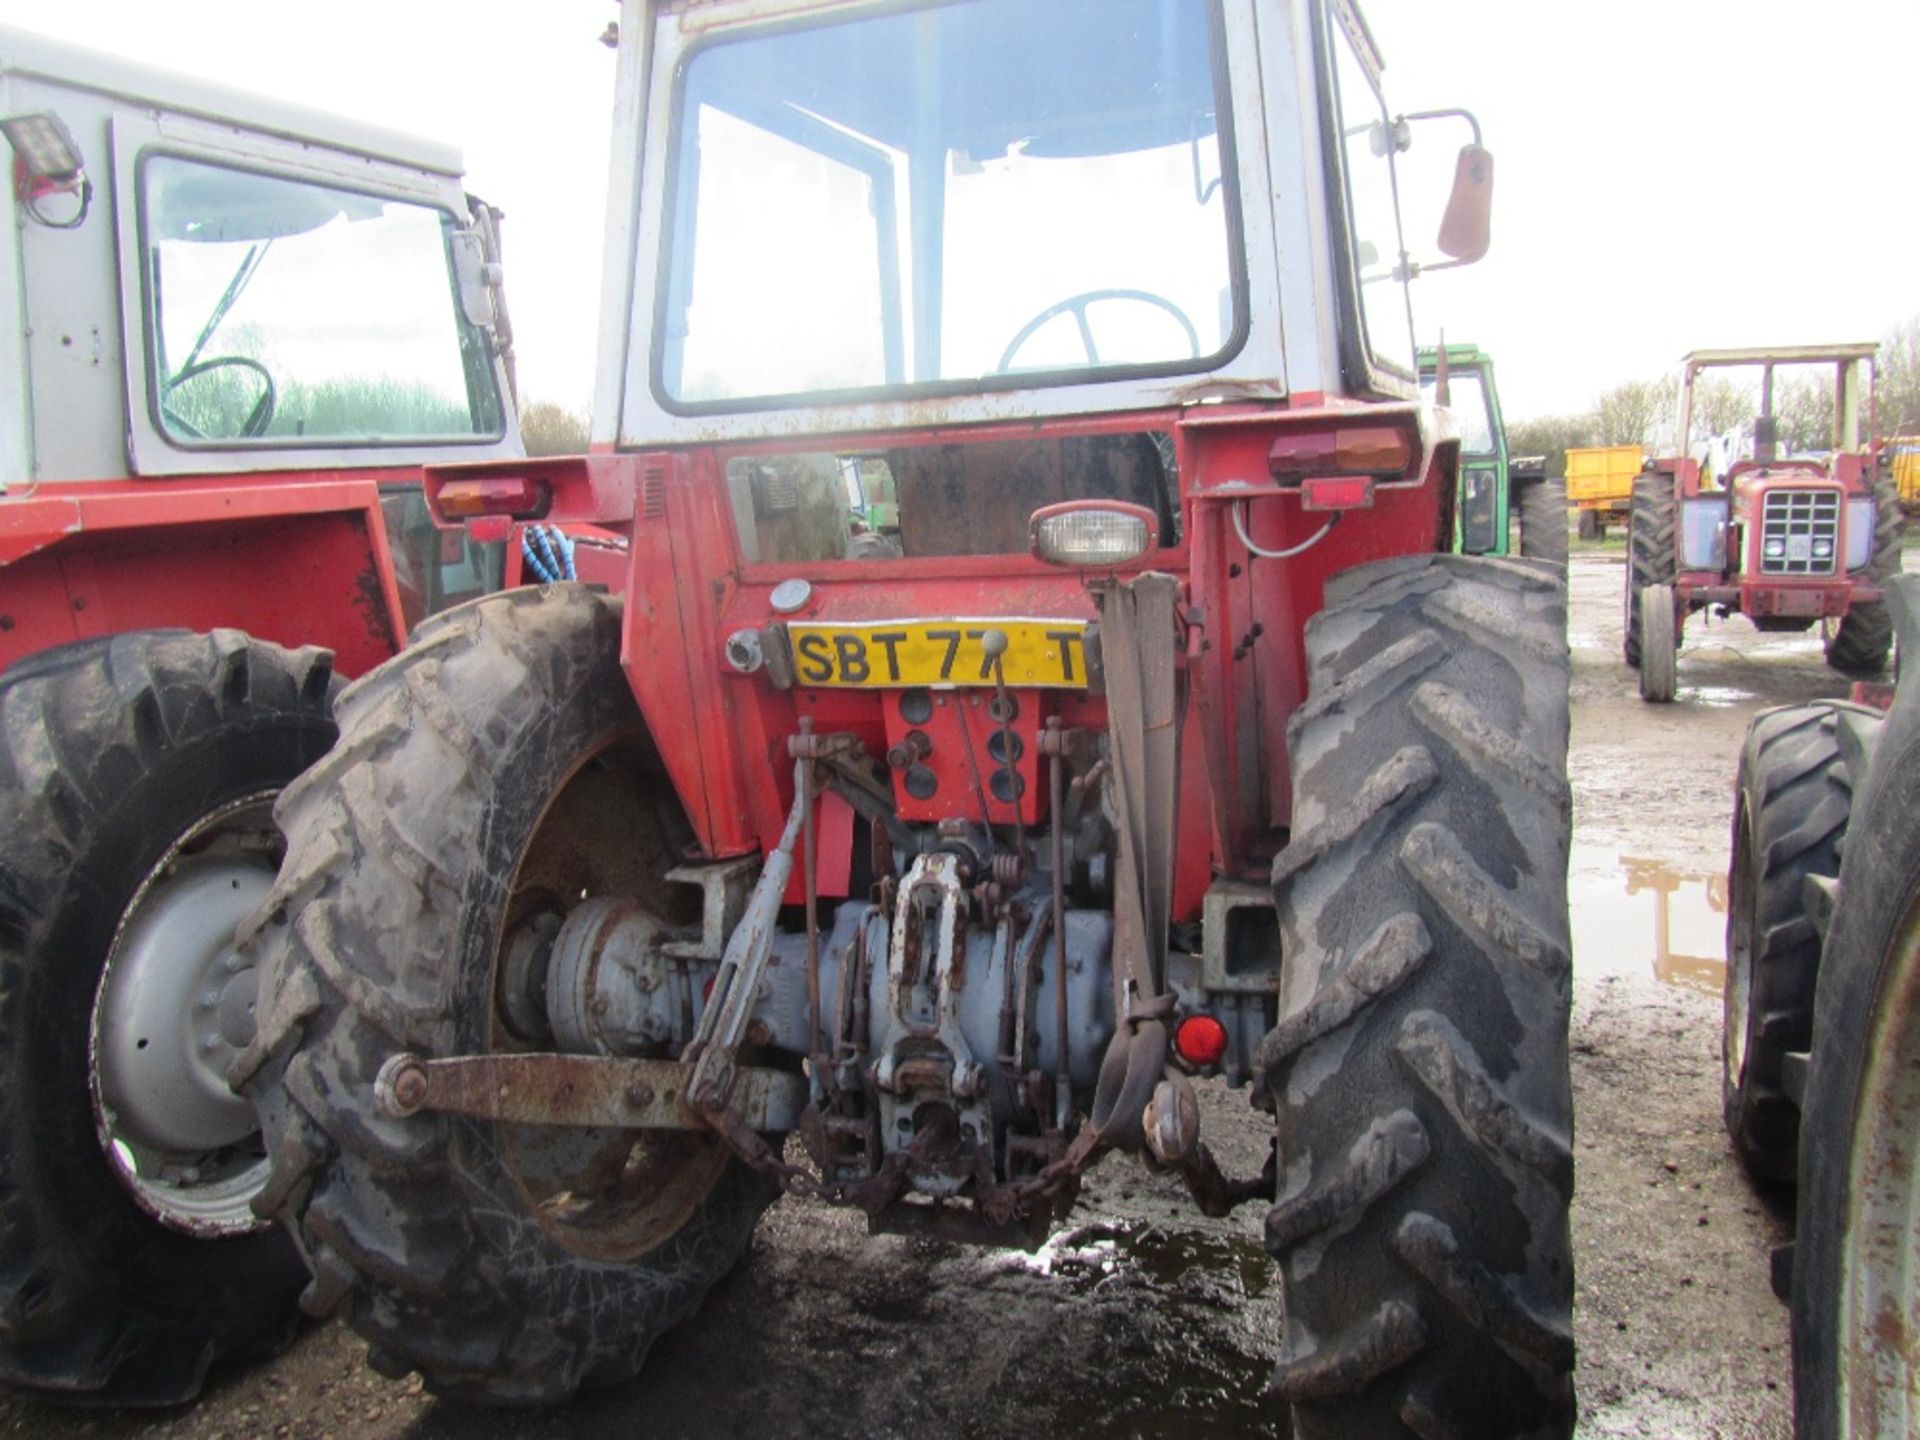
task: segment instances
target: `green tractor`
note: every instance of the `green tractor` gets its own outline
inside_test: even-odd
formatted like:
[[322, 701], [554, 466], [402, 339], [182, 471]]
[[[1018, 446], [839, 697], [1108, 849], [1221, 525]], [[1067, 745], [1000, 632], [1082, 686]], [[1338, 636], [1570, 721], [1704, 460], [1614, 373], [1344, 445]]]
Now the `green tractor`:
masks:
[[[1454, 521], [1454, 548], [1458, 553], [1504, 555], [1512, 553], [1565, 565], [1568, 551], [1564, 477], [1547, 477], [1545, 457], [1511, 457], [1496, 387], [1492, 357], [1472, 344], [1445, 344], [1444, 376], [1441, 365], [1442, 347], [1423, 347], [1418, 353], [1422, 394], [1451, 409], [1460, 428], [1462, 447]], [[1508, 537], [1517, 520], [1517, 543]]]

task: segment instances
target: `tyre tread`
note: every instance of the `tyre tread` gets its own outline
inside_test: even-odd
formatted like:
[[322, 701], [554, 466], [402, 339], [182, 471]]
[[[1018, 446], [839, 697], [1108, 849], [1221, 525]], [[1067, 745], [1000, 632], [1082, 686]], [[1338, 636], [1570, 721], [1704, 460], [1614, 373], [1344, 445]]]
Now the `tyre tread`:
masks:
[[[20, 661], [0, 679], [0, 807], [10, 818], [0, 838], [0, 1053], [11, 1065], [28, 1045], [53, 1044], [40, 995], [56, 951], [65, 972], [95, 974], [104, 960], [70, 954], [76, 915], [98, 914], [110, 856], [139, 853], [156, 818], [129, 800], [151, 776], [184, 767], [197, 777], [228, 743], [268, 734], [301, 764], [321, 755], [332, 737], [332, 654], [314, 647], [293, 651], [225, 628], [205, 635], [181, 630], [127, 632], [59, 647]], [[255, 1355], [287, 1341], [297, 1259], [277, 1236], [181, 1244], [144, 1218], [116, 1218], [132, 1206], [104, 1161], [86, 1184], [100, 1187], [98, 1201], [41, 1177], [37, 1134], [45, 1134], [62, 1099], [17, 1076], [4, 1086], [18, 1096], [0, 1114], [0, 1377], [17, 1387], [70, 1400], [127, 1405], [179, 1403], [196, 1394], [211, 1363]], [[138, 1253], [123, 1253], [143, 1223], [153, 1231]], [[264, 1265], [242, 1284], [231, 1268]]]
[[1428, 556], [1364, 567], [1327, 586], [1328, 607], [1307, 626], [1311, 694], [1288, 727], [1296, 813], [1310, 817], [1275, 864], [1276, 899], [1289, 971], [1283, 973], [1278, 1022], [1256, 1054], [1277, 1114], [1283, 1199], [1270, 1211], [1266, 1239], [1279, 1260], [1289, 1319], [1274, 1391], [1291, 1402], [1298, 1440], [1401, 1432], [1426, 1415], [1430, 1434], [1565, 1436], [1571, 1428], [1571, 1095], [1566, 1066], [1571, 974], [1564, 891], [1570, 815], [1563, 757], [1568, 727], [1564, 583], [1544, 561]]

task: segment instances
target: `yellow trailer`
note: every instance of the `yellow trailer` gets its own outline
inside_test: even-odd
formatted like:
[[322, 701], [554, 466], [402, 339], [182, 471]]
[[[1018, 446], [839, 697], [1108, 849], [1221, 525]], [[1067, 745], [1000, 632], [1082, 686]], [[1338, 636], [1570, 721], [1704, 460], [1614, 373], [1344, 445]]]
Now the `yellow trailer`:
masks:
[[1881, 443], [1903, 508], [1911, 513], [1920, 513], [1920, 435], [1886, 437]]
[[1634, 476], [1643, 468], [1643, 450], [1637, 443], [1600, 447], [1572, 448], [1565, 451], [1567, 500], [1578, 511], [1578, 533], [1581, 539], [1603, 538], [1606, 525], [1626, 523]]

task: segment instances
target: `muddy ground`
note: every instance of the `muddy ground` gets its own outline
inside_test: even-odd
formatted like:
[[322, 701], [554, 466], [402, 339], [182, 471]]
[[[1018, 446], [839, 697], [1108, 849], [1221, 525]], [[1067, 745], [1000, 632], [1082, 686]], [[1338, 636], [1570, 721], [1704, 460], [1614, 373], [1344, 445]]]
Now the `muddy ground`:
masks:
[[[1258, 1395], [1277, 1345], [1278, 1303], [1251, 1206], [1229, 1222], [1197, 1219], [1178, 1185], [1117, 1159], [1096, 1170], [1071, 1228], [1035, 1256], [867, 1236], [849, 1216], [788, 1199], [762, 1224], [750, 1258], [689, 1325], [660, 1344], [645, 1379], [546, 1414], [501, 1414], [445, 1405], [364, 1369], [361, 1344], [340, 1324], [315, 1328], [275, 1364], [217, 1378], [197, 1408], [152, 1414], [67, 1411], [0, 1397], [0, 1434], [118, 1438], [299, 1436], [306, 1440], [503, 1440], [508, 1437], [916, 1436], [916, 1440], [1043, 1434], [1078, 1437], [1261, 1436], [1285, 1430]], [[1573, 564], [1576, 1005], [1573, 1053], [1579, 1170], [1575, 1217], [1581, 1435], [1700, 1440], [1784, 1436], [1791, 1431], [1786, 1316], [1768, 1289], [1768, 1253], [1787, 1233], [1781, 1203], [1754, 1193], [1735, 1166], [1719, 1121], [1718, 997], [1730, 783], [1746, 721], [1761, 706], [1845, 691], [1821, 663], [1817, 637], [1759, 636], [1741, 620], [1691, 624], [1680, 664], [1680, 704], [1644, 707], [1618, 654], [1621, 566], [1618, 554], [1580, 554]], [[1262, 1142], [1240, 1096], [1207, 1095], [1209, 1136], [1232, 1168], [1256, 1166]]]

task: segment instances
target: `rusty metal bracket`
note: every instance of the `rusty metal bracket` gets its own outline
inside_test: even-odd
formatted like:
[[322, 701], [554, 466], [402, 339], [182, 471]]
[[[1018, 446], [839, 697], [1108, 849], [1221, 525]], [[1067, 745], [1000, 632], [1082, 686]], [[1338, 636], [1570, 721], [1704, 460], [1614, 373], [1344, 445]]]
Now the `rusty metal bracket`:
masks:
[[[687, 1099], [694, 1067], [673, 1061], [541, 1053], [465, 1056], [431, 1060], [403, 1052], [385, 1061], [375, 1081], [375, 1101], [383, 1114], [398, 1119], [429, 1111], [465, 1114], [504, 1123], [635, 1129], [705, 1130], [711, 1121]], [[806, 1102], [806, 1083], [799, 1074], [757, 1067], [736, 1068], [728, 1107], [752, 1131], [777, 1132], [795, 1127]]]

